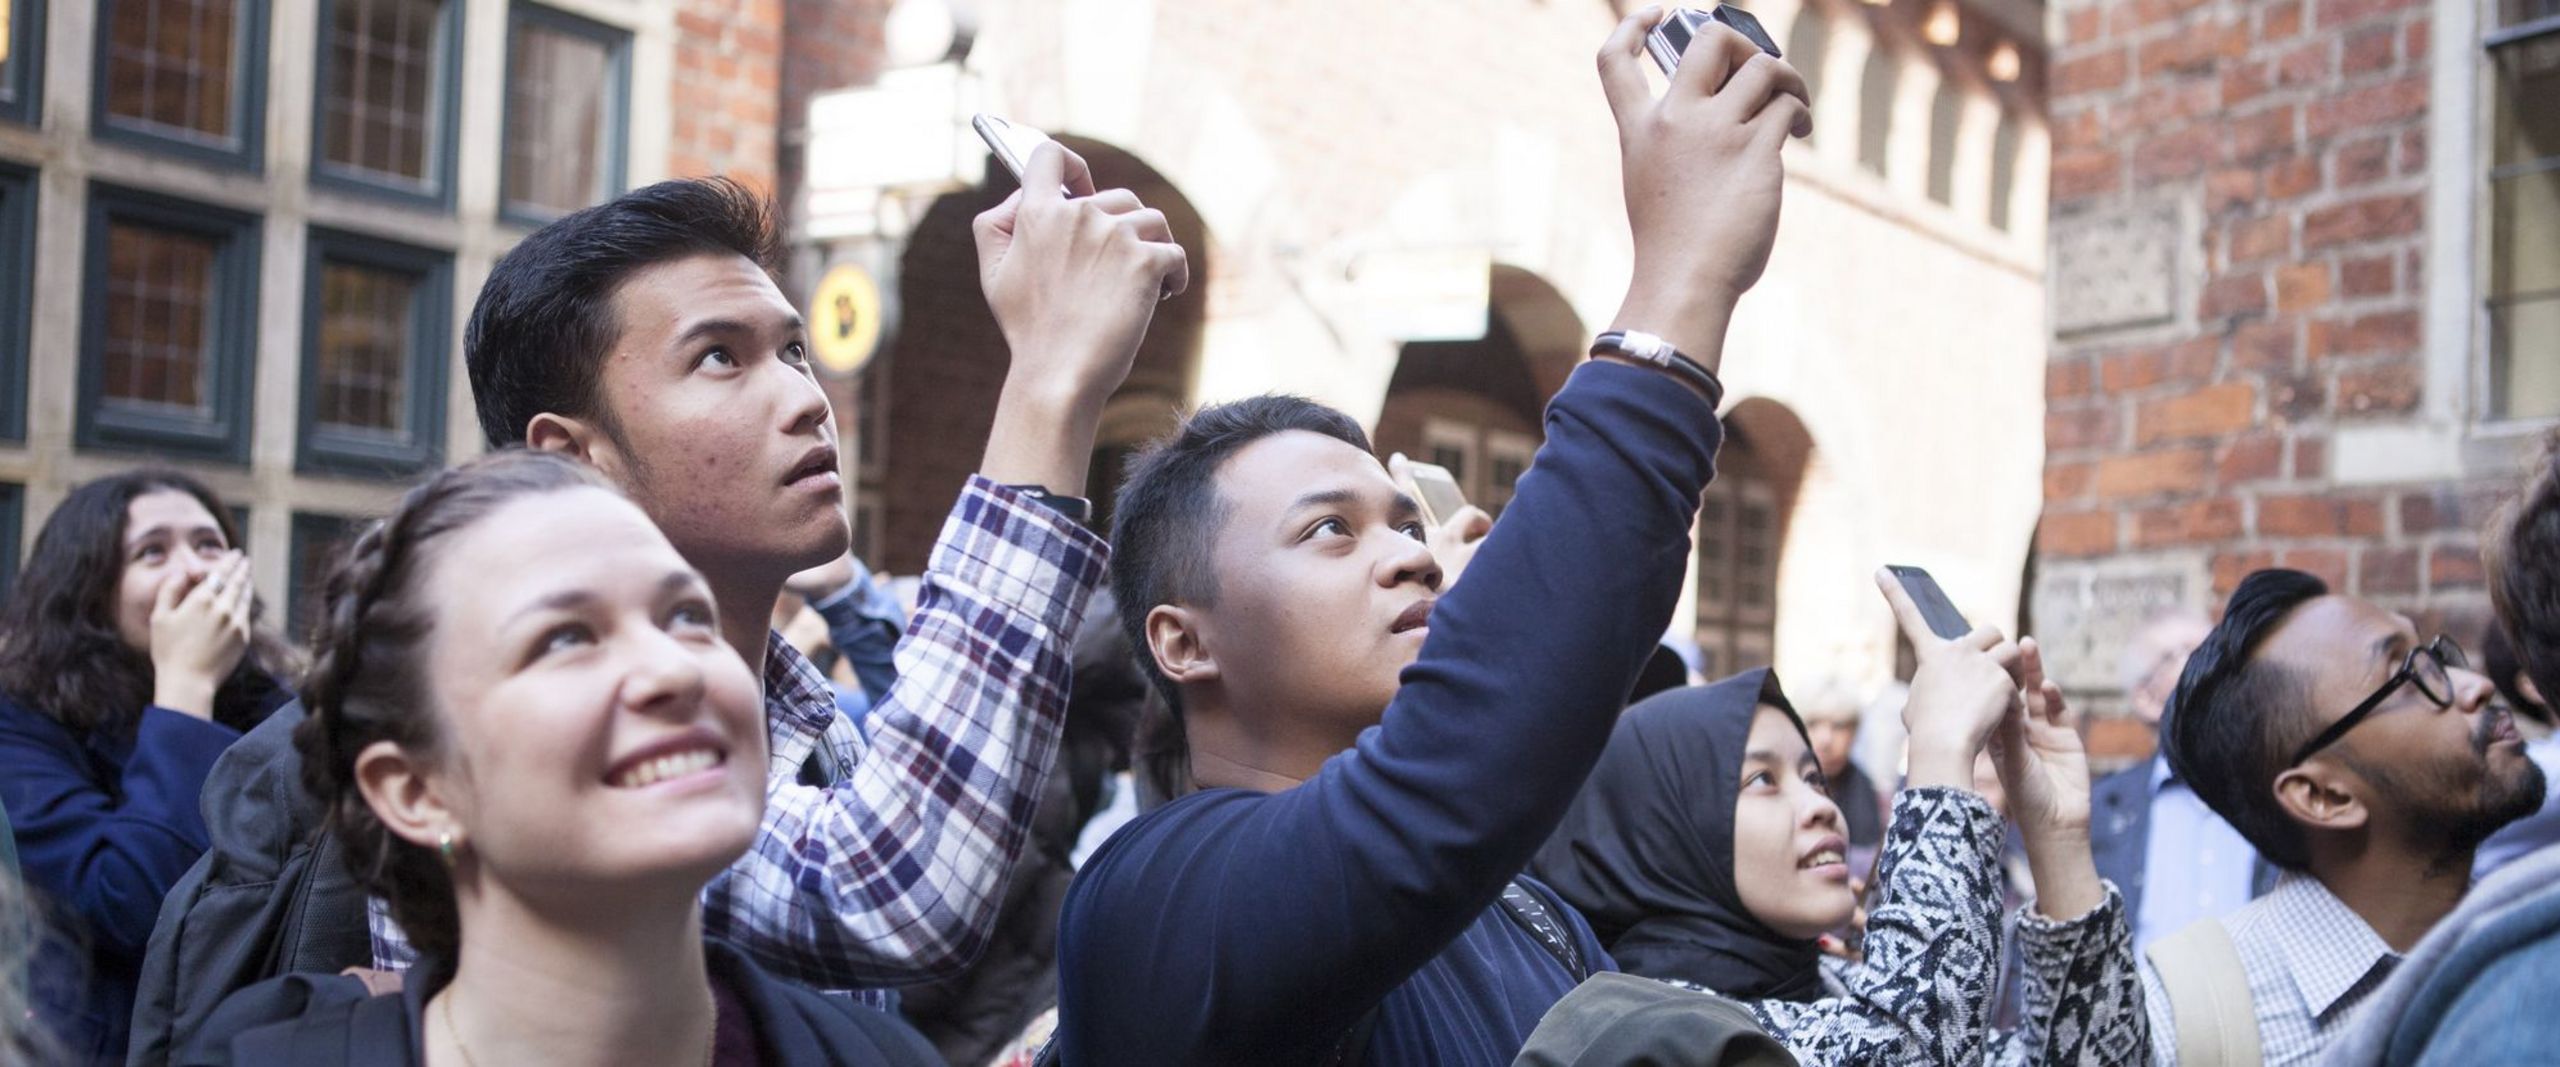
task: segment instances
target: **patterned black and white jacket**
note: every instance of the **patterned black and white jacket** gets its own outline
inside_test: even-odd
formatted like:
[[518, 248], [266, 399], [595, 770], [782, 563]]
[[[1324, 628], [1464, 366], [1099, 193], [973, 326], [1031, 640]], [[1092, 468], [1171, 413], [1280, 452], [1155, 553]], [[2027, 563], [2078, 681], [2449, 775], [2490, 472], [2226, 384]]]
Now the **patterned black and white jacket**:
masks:
[[1989, 1025], [2002, 956], [2001, 819], [1981, 796], [1961, 789], [1907, 789], [1896, 797], [1879, 870], [1881, 897], [1867, 921], [1864, 962], [1824, 960], [1825, 998], [1810, 1003], [1772, 1000], [1746, 1003], [1757, 1022], [1809, 1067], [1852, 1064], [1861, 1067], [2042, 1067], [2136, 1067], [2147, 1062], [2149, 1039], [2142, 987], [2122, 897], [2110, 883], [2103, 904], [2077, 919], [2057, 923], [2024, 909], [2016, 925], [2023, 965], [2025, 1005], [2020, 1029], [2000, 1034]]

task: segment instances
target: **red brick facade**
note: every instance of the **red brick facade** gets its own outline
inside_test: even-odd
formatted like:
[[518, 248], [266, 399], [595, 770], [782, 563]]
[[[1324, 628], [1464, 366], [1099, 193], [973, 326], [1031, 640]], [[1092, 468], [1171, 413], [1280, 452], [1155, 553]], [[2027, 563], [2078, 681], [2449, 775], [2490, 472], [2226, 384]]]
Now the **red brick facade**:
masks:
[[2421, 0], [2056, 0], [2051, 190], [2057, 278], [2077, 251], [2068, 230], [2154, 210], [2169, 234], [2166, 312], [2116, 323], [2075, 321], [2069, 288], [2059, 286], [2048, 384], [2046, 510], [2037, 540], [2046, 572], [2138, 567], [2148, 559], [2209, 576], [2206, 588], [2185, 593], [2186, 606], [2212, 610], [2247, 571], [2276, 564], [2304, 569], [2472, 642], [2485, 618], [2476, 532], [2506, 482], [2498, 477], [2420, 484], [2377, 482], [2332, 467], [2334, 436], [2357, 427], [2409, 422], [2423, 401], [2431, 9]]

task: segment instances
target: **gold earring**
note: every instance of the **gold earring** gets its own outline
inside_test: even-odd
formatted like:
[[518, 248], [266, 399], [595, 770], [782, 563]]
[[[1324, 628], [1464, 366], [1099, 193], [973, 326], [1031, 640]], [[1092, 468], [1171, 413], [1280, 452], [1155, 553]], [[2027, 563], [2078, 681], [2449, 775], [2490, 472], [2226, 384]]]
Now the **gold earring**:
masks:
[[454, 834], [450, 831], [444, 831], [439, 834], [438, 847], [443, 864], [450, 870], [456, 866], [456, 847]]

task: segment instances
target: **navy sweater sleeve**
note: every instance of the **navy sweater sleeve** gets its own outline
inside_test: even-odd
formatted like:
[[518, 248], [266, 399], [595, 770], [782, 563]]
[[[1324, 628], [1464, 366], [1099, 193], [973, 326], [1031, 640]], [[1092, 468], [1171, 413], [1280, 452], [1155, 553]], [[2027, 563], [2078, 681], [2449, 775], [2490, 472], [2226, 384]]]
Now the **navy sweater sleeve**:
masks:
[[1061, 1039], [1069, 1064], [1309, 1062], [1487, 909], [1550, 832], [1603, 748], [1622, 703], [1678, 602], [1699, 494], [1710, 478], [1721, 431], [1710, 403], [1663, 374], [1597, 362], [1579, 368], [1545, 413], [1546, 440], [1499, 524], [1433, 616], [1431, 631], [1380, 723], [1303, 785], [1275, 795], [1223, 789], [1187, 797], [1124, 828], [1075, 881], [1061, 919]]
[[144, 710], [132, 749], [117, 771], [114, 761], [97, 757], [54, 720], [12, 703], [0, 707], [0, 802], [9, 810], [26, 880], [80, 919], [97, 951], [138, 958], [151, 934], [164, 894], [206, 848], [208, 836], [199, 801], [204, 781], [221, 752], [241, 735], [229, 728], [156, 706]]

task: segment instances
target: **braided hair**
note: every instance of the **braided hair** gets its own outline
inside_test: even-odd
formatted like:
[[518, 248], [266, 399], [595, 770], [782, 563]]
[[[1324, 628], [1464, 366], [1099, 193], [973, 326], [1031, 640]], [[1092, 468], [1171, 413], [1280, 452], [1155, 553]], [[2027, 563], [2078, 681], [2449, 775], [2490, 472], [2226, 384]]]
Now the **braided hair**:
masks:
[[612, 489], [592, 469], [557, 454], [519, 449], [496, 452], [432, 476], [359, 536], [331, 567], [312, 643], [312, 663], [300, 690], [309, 716], [294, 732], [306, 787], [326, 809], [327, 828], [339, 838], [356, 883], [384, 902], [410, 942], [431, 966], [455, 961], [461, 934], [451, 878], [433, 850], [392, 833], [370, 806], [355, 779], [356, 759], [369, 745], [386, 740], [430, 765], [439, 758], [441, 740], [425, 668], [426, 644], [435, 620], [423, 600], [422, 577], [440, 539], [469, 527], [519, 497], [582, 488]]

